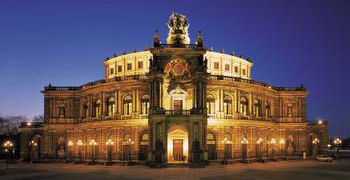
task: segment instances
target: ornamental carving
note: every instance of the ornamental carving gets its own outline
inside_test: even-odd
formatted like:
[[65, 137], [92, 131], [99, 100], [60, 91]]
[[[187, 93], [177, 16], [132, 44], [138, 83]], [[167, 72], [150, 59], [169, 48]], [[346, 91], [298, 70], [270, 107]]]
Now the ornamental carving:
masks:
[[171, 60], [165, 67], [164, 72], [167, 77], [171, 79], [175, 77], [178, 78], [190, 78], [189, 68], [188, 67], [188, 63], [183, 60], [179, 59], [173, 59], [175, 60]]

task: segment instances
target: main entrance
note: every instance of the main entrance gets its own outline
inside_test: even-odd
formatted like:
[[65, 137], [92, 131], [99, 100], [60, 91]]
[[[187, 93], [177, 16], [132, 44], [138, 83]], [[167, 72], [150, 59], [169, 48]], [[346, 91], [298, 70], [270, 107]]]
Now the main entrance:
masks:
[[167, 158], [169, 163], [183, 163], [188, 162], [188, 135], [187, 131], [184, 127], [180, 126], [174, 126], [169, 129], [170, 130], [168, 134], [167, 153]]

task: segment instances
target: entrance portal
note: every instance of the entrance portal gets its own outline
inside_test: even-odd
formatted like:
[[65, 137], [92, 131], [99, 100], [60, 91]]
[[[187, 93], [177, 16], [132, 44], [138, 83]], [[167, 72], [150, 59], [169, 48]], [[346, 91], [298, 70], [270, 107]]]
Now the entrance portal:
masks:
[[188, 135], [187, 131], [184, 127], [180, 126], [173, 126], [170, 130], [168, 134], [167, 152], [168, 160], [169, 163], [183, 163], [188, 162]]

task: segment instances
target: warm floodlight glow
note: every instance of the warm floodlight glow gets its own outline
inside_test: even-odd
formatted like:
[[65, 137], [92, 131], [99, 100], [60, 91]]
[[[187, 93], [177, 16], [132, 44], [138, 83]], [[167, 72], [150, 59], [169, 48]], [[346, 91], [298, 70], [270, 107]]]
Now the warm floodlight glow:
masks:
[[342, 143], [342, 140], [338, 138], [337, 137], [334, 141], [334, 144], [338, 145]]
[[111, 146], [115, 143], [110, 139], [108, 139], [106, 143], [107, 146]]
[[82, 146], [83, 144], [82, 140], [78, 140], [77, 143], [78, 146]]
[[259, 138], [256, 143], [257, 144], [261, 144], [263, 141], [263, 139], [261, 138]]
[[323, 124], [323, 121], [322, 120], [318, 120], [318, 124], [321, 124], [319, 125]]
[[96, 146], [97, 144], [97, 142], [93, 139], [92, 139], [89, 144], [91, 146]]
[[72, 140], [68, 141], [68, 146], [73, 146], [74, 145], [72, 141], [70, 141]]
[[243, 138], [241, 141], [241, 144], [248, 144], [248, 139], [247, 138]]
[[285, 144], [285, 140], [284, 139], [280, 139], [279, 144]]
[[276, 141], [273, 137], [270, 142], [272, 144], [276, 144]]
[[10, 141], [6, 141], [4, 144], [4, 146], [5, 148], [10, 147], [14, 146], [12, 145], [14, 144]]
[[319, 139], [315, 138], [312, 142], [312, 144], [319, 144], [320, 140], [319, 142]]

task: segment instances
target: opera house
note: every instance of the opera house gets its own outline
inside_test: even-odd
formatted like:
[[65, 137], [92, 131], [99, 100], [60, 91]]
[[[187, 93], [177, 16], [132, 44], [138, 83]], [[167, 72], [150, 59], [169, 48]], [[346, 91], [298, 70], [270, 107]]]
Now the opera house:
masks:
[[228, 54], [207, 49], [204, 45], [202, 34], [199, 32], [195, 42], [191, 41], [188, 31], [189, 23], [187, 17], [181, 14], [173, 13], [168, 20], [169, 33], [165, 44], [161, 42], [160, 35], [156, 32], [152, 48], [141, 51], [116, 55], [104, 60], [105, 74], [104, 79], [78, 86], [46, 86], [42, 92], [44, 96], [44, 122], [35, 122], [21, 125], [21, 157], [37, 161], [54, 159], [87, 162], [131, 162], [151, 165], [176, 163], [195, 164], [205, 164], [213, 162], [224, 162], [260, 160], [266, 160], [284, 157], [301, 156], [305, 151], [309, 156], [326, 148], [328, 141], [328, 122], [307, 122], [307, 100], [308, 92], [305, 87], [278, 87], [251, 79], [253, 62], [236, 53]]

